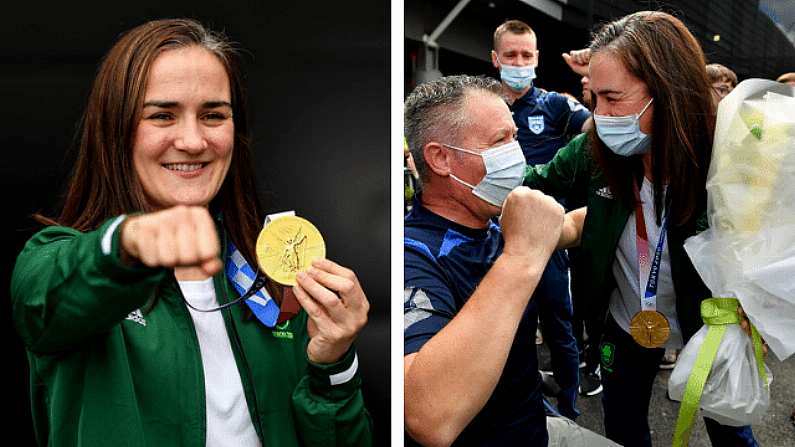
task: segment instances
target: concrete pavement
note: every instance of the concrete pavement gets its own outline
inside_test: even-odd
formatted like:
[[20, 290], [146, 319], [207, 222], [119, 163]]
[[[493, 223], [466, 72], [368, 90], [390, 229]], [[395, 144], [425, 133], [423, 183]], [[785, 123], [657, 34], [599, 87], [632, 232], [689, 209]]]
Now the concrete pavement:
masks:
[[[772, 373], [773, 379], [771, 386], [771, 404], [766, 418], [762, 423], [753, 426], [755, 436], [761, 447], [795, 447], [795, 427], [789, 418], [795, 406], [795, 355], [784, 362], [779, 362], [771, 352], [766, 362]], [[676, 419], [678, 415], [679, 403], [666, 399], [667, 383], [671, 370], [661, 370], [655, 380], [649, 416], [653, 446], [671, 446]], [[590, 397], [578, 397], [578, 407], [581, 414], [576, 423], [604, 435], [601, 395]], [[689, 445], [693, 447], [706, 447], [710, 446], [702, 418], [697, 416]], [[539, 359], [541, 365], [548, 364], [549, 355], [546, 344], [539, 346]]]

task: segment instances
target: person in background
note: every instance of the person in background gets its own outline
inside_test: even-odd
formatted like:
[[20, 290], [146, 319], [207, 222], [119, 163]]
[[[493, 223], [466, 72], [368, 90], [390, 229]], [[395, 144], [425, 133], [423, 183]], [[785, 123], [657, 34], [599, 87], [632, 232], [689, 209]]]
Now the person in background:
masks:
[[[590, 53], [588, 49], [582, 49], [580, 50], [573, 50], [567, 53], [563, 53], [561, 56], [572, 71], [581, 77], [580, 81], [582, 88], [582, 104], [590, 111], [593, 107], [590, 87], [589, 70], [589, 65]], [[589, 123], [584, 131], [592, 128], [593, 123]]]
[[[581, 239], [586, 288], [591, 294], [586, 312], [606, 317], [601, 334], [588, 334], [600, 338], [602, 393], [605, 430], [609, 439], [626, 446], [651, 447], [649, 424], [649, 407], [653, 384], [665, 349], [680, 349], [701, 326], [700, 303], [711, 296], [683, 249], [685, 239], [706, 227], [706, 178], [710, 163], [716, 111], [702, 51], [696, 39], [679, 19], [662, 12], [640, 11], [609, 23], [596, 32], [589, 49], [589, 75], [594, 107], [595, 130], [575, 138], [547, 164], [528, 168], [524, 185], [564, 197], [577, 196], [588, 205]], [[708, 434], [714, 446], [757, 446], [750, 426], [729, 427], [705, 417]]]
[[[494, 31], [491, 58], [494, 67], [499, 70], [503, 96], [508, 103], [518, 130], [517, 137], [528, 166], [550, 162], [556, 151], [567, 143], [571, 137], [587, 129], [590, 112], [577, 101], [555, 92], [546, 91], [534, 85], [539, 59], [536, 33], [525, 23], [518, 20], [508, 20]], [[580, 414], [575, 406], [579, 380], [579, 361], [577, 345], [572, 329], [573, 309], [569, 292], [568, 256], [564, 250], [554, 252], [536, 289], [534, 301], [538, 303], [542, 337], [549, 347], [554, 378], [561, 389], [557, 396], [558, 412], [573, 420]], [[563, 198], [557, 197], [565, 207]]]
[[721, 64], [714, 63], [706, 65], [707, 75], [712, 87], [712, 94], [716, 105], [720, 100], [731, 92], [736, 86], [738, 82], [738, 79], [734, 71]]
[[795, 86], [795, 72], [789, 72], [781, 75], [777, 78], [777, 82], [783, 83], [788, 85]]
[[[307, 272], [299, 272], [294, 287], [283, 287], [257, 274], [255, 244], [265, 216], [256, 191], [238, 56], [228, 40], [191, 19], [149, 21], [123, 34], [102, 61], [92, 88], [80, 128], [76, 161], [59, 217], [38, 219], [48, 225], [29, 240], [16, 261], [11, 290], [14, 321], [28, 351], [34, 425], [39, 445], [284, 446], [371, 446], [372, 424], [363, 402], [354, 341], [366, 323], [369, 304], [354, 272], [329, 260], [315, 260]], [[256, 294], [244, 309], [237, 296], [247, 291]]]

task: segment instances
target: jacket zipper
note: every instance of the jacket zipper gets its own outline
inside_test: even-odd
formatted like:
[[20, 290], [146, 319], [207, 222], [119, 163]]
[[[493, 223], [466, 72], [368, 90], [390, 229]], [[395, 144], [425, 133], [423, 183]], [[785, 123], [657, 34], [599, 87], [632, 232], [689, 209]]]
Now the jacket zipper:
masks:
[[[231, 330], [230, 338], [234, 345], [234, 347], [243, 363], [243, 374], [245, 374], [245, 380], [251, 391], [247, 391], [245, 386], [244, 391], [247, 395], [247, 400], [249, 407], [250, 418], [252, 416], [252, 424], [259, 428], [259, 436], [263, 447], [265, 446], [263, 430], [265, 428], [261, 426], [256, 395], [253, 390], [253, 381], [250, 367], [246, 358], [234, 320], [230, 307], [222, 310], [228, 332]], [[225, 283], [220, 287], [226, 287]], [[241, 368], [237, 368], [239, 372]]]
[[[245, 377], [241, 377], [248, 385], [249, 391], [245, 385], [244, 390], [253, 426], [260, 428], [257, 432], [263, 447], [265, 447], [264, 434], [264, 428], [261, 424], [256, 394], [253, 389], [253, 381], [251, 371], [243, 349], [230, 307], [221, 311], [231, 341], [236, 352], [243, 363], [244, 368], [242, 368]], [[228, 302], [229, 296], [229, 287], [225, 272], [225, 263], [222, 259], [224, 266], [221, 271], [214, 279], [216, 291], [223, 290], [224, 296]], [[228, 248], [226, 234], [221, 217], [218, 217], [217, 222], [221, 236], [221, 253], [225, 258]], [[236, 364], [237, 371], [242, 370]]]
[[182, 312], [183, 317], [185, 318], [190, 329], [190, 337], [196, 354], [194, 357], [195, 369], [196, 369], [202, 395], [202, 407], [204, 411], [200, 419], [203, 422], [200, 424], [201, 430], [199, 441], [199, 445], [206, 444], [207, 434], [206, 405], [207, 407], [203, 360], [201, 356], [201, 351], [194, 323], [189, 311], [183, 302], [184, 296], [175, 277], [173, 277], [171, 286], [175, 288], [179, 298], [177, 306]]

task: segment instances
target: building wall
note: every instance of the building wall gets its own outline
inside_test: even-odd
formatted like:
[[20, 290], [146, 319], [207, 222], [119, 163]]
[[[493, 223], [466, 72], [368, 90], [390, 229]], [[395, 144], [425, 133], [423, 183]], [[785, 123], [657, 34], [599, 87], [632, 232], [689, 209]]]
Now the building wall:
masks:
[[[628, 13], [645, 9], [660, 9], [675, 15], [685, 23], [701, 44], [708, 62], [721, 63], [734, 70], [740, 79], [755, 77], [775, 79], [781, 73], [795, 70], [795, 47], [774, 24], [769, 17], [760, 11], [758, 0], [702, 0], [697, 2], [681, 0], [675, 1], [644, 1], [615, 0], [611, 1], [594, 1], [594, 23], [604, 22]], [[713, 40], [715, 35], [721, 36], [718, 41]]]
[[[579, 80], [562, 61], [559, 53], [588, 46], [591, 32], [604, 23], [639, 10], [661, 10], [674, 14], [684, 22], [702, 45], [707, 61], [721, 63], [735, 70], [739, 78], [757, 77], [774, 79], [781, 73], [795, 70], [795, 47], [760, 9], [758, 0], [645, 1], [633, 0], [570, 0], [566, 1], [546, 0], [562, 6], [563, 14], [560, 21], [519, 0], [472, 0], [438, 40], [439, 47], [439, 69], [445, 75], [463, 73], [499, 76], [488, 60], [493, 30], [505, 20], [515, 18], [527, 22], [537, 32], [540, 56], [537, 85], [551, 90], [579, 92]], [[413, 64], [421, 51], [423, 34], [430, 34], [458, 1], [454, 0], [405, 0], [406, 95], [414, 87]]]

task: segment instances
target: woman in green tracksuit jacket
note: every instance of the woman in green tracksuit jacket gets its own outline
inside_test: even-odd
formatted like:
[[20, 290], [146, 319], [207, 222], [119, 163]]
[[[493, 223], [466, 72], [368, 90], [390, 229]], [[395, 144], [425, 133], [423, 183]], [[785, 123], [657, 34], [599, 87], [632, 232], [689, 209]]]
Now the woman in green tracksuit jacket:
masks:
[[[666, 13], [642, 11], [604, 25], [594, 36], [590, 49], [589, 79], [594, 101], [595, 131], [576, 137], [547, 164], [528, 168], [524, 182], [527, 186], [588, 205], [582, 232], [583, 290], [587, 290], [586, 316], [605, 320], [601, 334], [588, 334], [600, 342], [605, 432], [608, 438], [624, 446], [652, 446], [648, 422], [651, 391], [664, 348], [679, 349], [701, 327], [700, 302], [711, 296], [683, 250], [684, 240], [706, 228], [706, 182], [715, 123], [715, 111], [701, 47], [681, 21]], [[727, 427], [705, 418], [707, 430], [713, 445], [756, 446], [750, 427]]]
[[[550, 195], [564, 194], [569, 197], [585, 198], [587, 213], [582, 229], [581, 248], [584, 257], [583, 290], [588, 290], [589, 299], [584, 301], [587, 315], [604, 317], [607, 310], [609, 297], [616, 285], [611, 269], [619, 239], [634, 209], [613, 197], [606, 179], [597, 166], [592, 154], [588, 134], [583, 133], [576, 137], [566, 146], [559, 150], [555, 158], [548, 164], [527, 167], [524, 184], [534, 189], [538, 189]], [[669, 228], [668, 240], [672, 274], [677, 294], [677, 314], [685, 337], [689, 338], [701, 327], [700, 302], [710, 297], [710, 293], [691, 264], [683, 248], [684, 240], [706, 229], [706, 215], [703, 207], [701, 216], [680, 227]]]
[[[28, 242], [17, 260], [12, 280], [13, 318], [28, 350], [34, 423], [39, 444], [57, 446], [145, 445], [162, 446], [242, 445], [287, 446], [370, 446], [372, 425], [363, 403], [353, 342], [367, 320], [368, 302], [354, 273], [328, 260], [315, 261], [290, 290], [269, 281], [263, 291], [281, 305], [280, 318], [268, 327], [240, 304], [203, 314], [185, 305], [201, 294], [218, 307], [238, 296], [227, 277], [231, 260], [254, 260], [256, 237], [264, 217], [256, 194], [248, 143], [241, 79], [234, 51], [225, 39], [190, 20], [161, 20], [143, 24], [122, 36], [102, 62], [82, 122], [77, 160], [62, 212], [56, 219], [39, 218], [49, 225]], [[199, 295], [189, 284], [207, 285]]]

